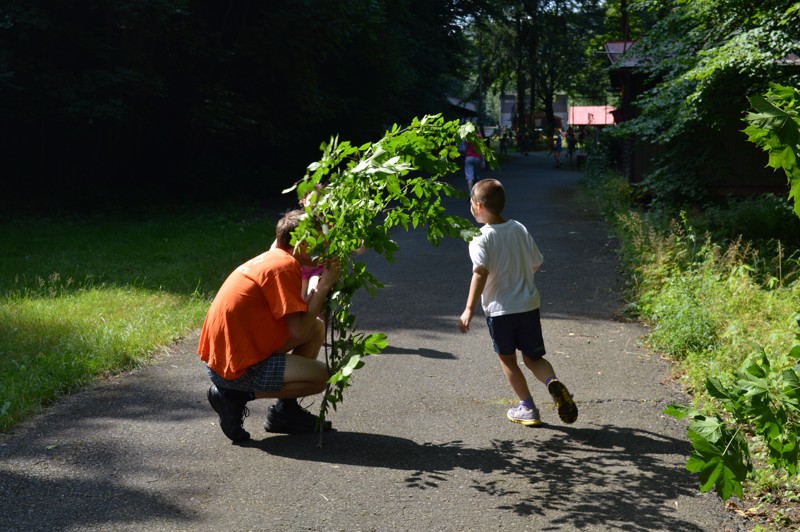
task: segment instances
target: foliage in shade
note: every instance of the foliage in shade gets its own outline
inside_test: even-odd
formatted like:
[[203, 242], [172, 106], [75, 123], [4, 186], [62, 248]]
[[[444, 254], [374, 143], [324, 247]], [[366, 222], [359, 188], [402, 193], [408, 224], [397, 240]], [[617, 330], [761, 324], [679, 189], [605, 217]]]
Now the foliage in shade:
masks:
[[[372, 0], [233, 2], [210, 0], [115, 0], [84, 2], [5, 0], [0, 7], [0, 157], [3, 161], [4, 191], [0, 203], [4, 210], [29, 208], [38, 212], [49, 207], [96, 210], [110, 204], [169, 202], [225, 197], [237, 201], [243, 194], [261, 199], [278, 193], [301, 175], [306, 163], [316, 156], [318, 143], [335, 132], [355, 139], [375, 138], [387, 124], [447, 109], [446, 95], [458, 89], [462, 28], [456, 21], [469, 6], [462, 0]], [[264, 183], [264, 171], [269, 170], [270, 182]]]
[[[688, 436], [694, 448], [686, 467], [698, 476], [702, 493], [714, 489], [720, 498], [727, 501], [733, 494], [742, 499], [742, 484], [749, 475], [755, 476], [746, 433], [751, 431], [763, 440], [768, 451], [767, 465], [776, 470], [783, 470], [791, 476], [797, 476], [800, 453], [800, 362], [789, 368], [774, 367], [762, 347], [758, 353], [748, 359], [732, 377], [725, 380], [710, 376], [705, 383], [706, 392], [722, 405], [729, 416], [706, 415], [698, 410], [673, 404], [664, 412], [677, 418], [689, 417]], [[749, 98], [756, 112], [748, 114], [746, 132], [750, 140], [769, 153], [769, 167], [783, 169], [789, 181], [796, 215], [800, 216], [800, 170], [797, 160], [800, 150], [800, 119], [796, 106], [800, 98], [800, 92], [794, 88], [771, 83], [769, 92], [763, 96], [754, 96]], [[790, 350], [788, 357], [796, 362], [800, 358], [800, 343]], [[800, 342], [800, 333], [795, 337]]]

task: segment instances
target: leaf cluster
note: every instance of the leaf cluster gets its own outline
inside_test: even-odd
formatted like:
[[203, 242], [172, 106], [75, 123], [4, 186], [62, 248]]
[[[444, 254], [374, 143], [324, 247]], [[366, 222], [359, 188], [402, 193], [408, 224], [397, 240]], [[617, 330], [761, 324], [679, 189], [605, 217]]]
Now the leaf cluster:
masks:
[[788, 179], [790, 187], [789, 197], [794, 199], [794, 212], [800, 218], [800, 167], [797, 162], [800, 155], [800, 114], [797, 109], [800, 102], [800, 91], [796, 88], [772, 83], [768, 92], [764, 95], [752, 95], [749, 100], [756, 112], [749, 113], [746, 118], [748, 125], [743, 131], [748, 135], [748, 139], [769, 153], [768, 166], [777, 170], [782, 168]]
[[[678, 419], [689, 417], [688, 437], [694, 448], [685, 468], [699, 476], [701, 492], [715, 490], [720, 499], [727, 500], [733, 495], [742, 498], [742, 484], [754, 471], [747, 434], [754, 434], [763, 440], [768, 451], [768, 464], [772, 469], [783, 470], [793, 476], [797, 475], [798, 467], [800, 428], [800, 363], [785, 369], [773, 366], [764, 349], [753, 355], [725, 382], [718, 378], [707, 378], [706, 391], [721, 404], [726, 413], [725, 417], [718, 415], [707, 415], [696, 409], [676, 404], [670, 405], [664, 412]], [[791, 349], [789, 356], [796, 361], [800, 356], [800, 343]]]
[[464, 194], [440, 179], [458, 170], [459, 146], [464, 140], [472, 142], [492, 165], [494, 157], [471, 123], [461, 124], [457, 121], [445, 121], [441, 115], [428, 115], [414, 120], [404, 129], [396, 124], [378, 141], [357, 146], [335, 138], [321, 146], [322, 158], [309, 166], [303, 179], [285, 192], [296, 192], [299, 198], [307, 198], [306, 214], [293, 235], [293, 245], [305, 244], [322, 261], [338, 259], [343, 267], [343, 276], [329, 298], [329, 321], [331, 328], [331, 351], [327, 360], [331, 377], [320, 410], [320, 419], [324, 419], [329, 409], [342, 402], [344, 389], [349, 386], [353, 371], [363, 366], [363, 357], [379, 353], [387, 344], [386, 335], [379, 332], [368, 336], [357, 332], [356, 317], [350, 312], [353, 294], [363, 288], [373, 295], [383, 286], [367, 269], [366, 263], [356, 260], [361, 249], [374, 251], [392, 262], [398, 246], [392, 238], [392, 231], [398, 228], [405, 230], [425, 228], [429, 242], [435, 246], [445, 237], [472, 238], [477, 230], [468, 219], [447, 214], [442, 198]]
[[663, 12], [661, 19], [639, 39], [634, 47], [639, 71], [647, 76], [654, 86], [637, 101], [642, 110], [641, 116], [626, 123], [623, 129], [648, 140], [667, 143], [681, 135], [690, 133], [697, 124], [706, 124], [717, 130], [736, 120], [743, 109], [745, 95], [758, 93], [765, 88], [763, 79], [790, 79], [792, 74], [784, 69], [782, 60], [794, 51], [798, 34], [796, 25], [785, 23], [787, 11], [794, 2], [778, 1], [763, 2], [755, 9], [747, 2], [708, 0], [697, 2], [668, 0], [637, 2], [635, 8]]

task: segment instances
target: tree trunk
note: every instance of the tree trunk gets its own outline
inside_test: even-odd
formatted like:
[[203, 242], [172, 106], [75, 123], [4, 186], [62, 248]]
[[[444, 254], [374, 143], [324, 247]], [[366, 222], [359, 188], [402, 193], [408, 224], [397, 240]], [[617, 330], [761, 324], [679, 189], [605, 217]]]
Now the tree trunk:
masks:
[[527, 117], [525, 101], [525, 73], [523, 55], [523, 33], [522, 26], [521, 13], [518, 9], [515, 15], [516, 33], [516, 40], [515, 44], [517, 64], [516, 66], [517, 74], [516, 117], [515, 124], [518, 134], [518, 136], [522, 134], [526, 127], [527, 123]]
[[538, 25], [537, 21], [538, 7], [538, 0], [533, 0], [528, 6], [529, 23], [528, 27], [530, 31], [528, 38], [528, 58], [530, 67], [529, 80], [530, 84], [529, 97], [529, 106], [531, 118], [531, 127], [536, 127], [535, 121], [537, 104], [536, 99], [536, 80], [538, 64]]

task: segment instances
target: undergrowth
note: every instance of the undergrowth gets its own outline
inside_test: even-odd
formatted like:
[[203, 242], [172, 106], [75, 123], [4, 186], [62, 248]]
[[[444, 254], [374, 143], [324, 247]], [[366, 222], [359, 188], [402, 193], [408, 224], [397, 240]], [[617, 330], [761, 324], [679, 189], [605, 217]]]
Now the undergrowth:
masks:
[[[703, 209], [674, 212], [638, 208], [637, 190], [607, 168], [588, 168], [582, 182], [585, 193], [611, 223], [619, 240], [621, 264], [626, 281], [627, 314], [644, 322], [651, 331], [646, 340], [651, 348], [668, 356], [674, 363], [674, 371], [692, 398], [695, 407], [710, 414], [722, 411], [717, 400], [708, 394], [706, 379], [715, 378], [725, 383], [753, 353], [764, 351], [776, 372], [797, 364], [788, 354], [796, 341], [798, 313], [800, 309], [800, 233], [788, 202], [772, 195], [737, 200], [729, 199]], [[756, 476], [747, 483], [745, 495], [752, 504], [749, 511], [755, 514], [771, 512], [763, 507], [772, 506], [771, 522], [790, 521], [788, 509], [779, 505], [792, 504], [800, 498], [800, 486], [795, 476], [766, 467], [756, 467]], [[763, 443], [749, 434], [755, 465], [764, 465], [766, 453]]]

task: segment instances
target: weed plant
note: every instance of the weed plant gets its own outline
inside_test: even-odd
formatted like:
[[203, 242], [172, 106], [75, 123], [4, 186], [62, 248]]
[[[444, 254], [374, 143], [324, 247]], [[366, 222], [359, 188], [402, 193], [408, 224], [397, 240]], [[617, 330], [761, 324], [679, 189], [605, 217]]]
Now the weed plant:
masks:
[[[605, 169], [589, 168], [584, 178], [584, 190], [612, 224], [619, 239], [621, 264], [626, 278], [628, 313], [642, 320], [651, 329], [647, 341], [653, 349], [669, 356], [674, 362], [675, 372], [693, 398], [695, 406], [710, 413], [723, 411], [708, 393], [705, 384], [708, 378], [729, 379], [748, 357], [763, 348], [777, 372], [797, 363], [787, 355], [794, 344], [800, 303], [800, 279], [797, 220], [784, 200], [770, 195], [742, 200], [730, 200], [707, 209], [672, 215], [663, 210], [636, 208], [635, 193], [620, 176]], [[760, 467], [755, 482], [750, 484], [751, 497], [796, 498], [800, 492], [796, 478], [788, 479], [782, 472]]]
[[254, 207], [232, 207], [164, 212], [141, 212], [112, 215], [19, 220], [0, 224], [0, 247], [5, 251], [0, 259], [0, 430], [6, 430], [60, 396], [103, 376], [136, 367], [156, 355], [159, 349], [201, 324], [215, 290], [236, 266], [267, 248], [273, 239], [276, 216], [266, 216]]

